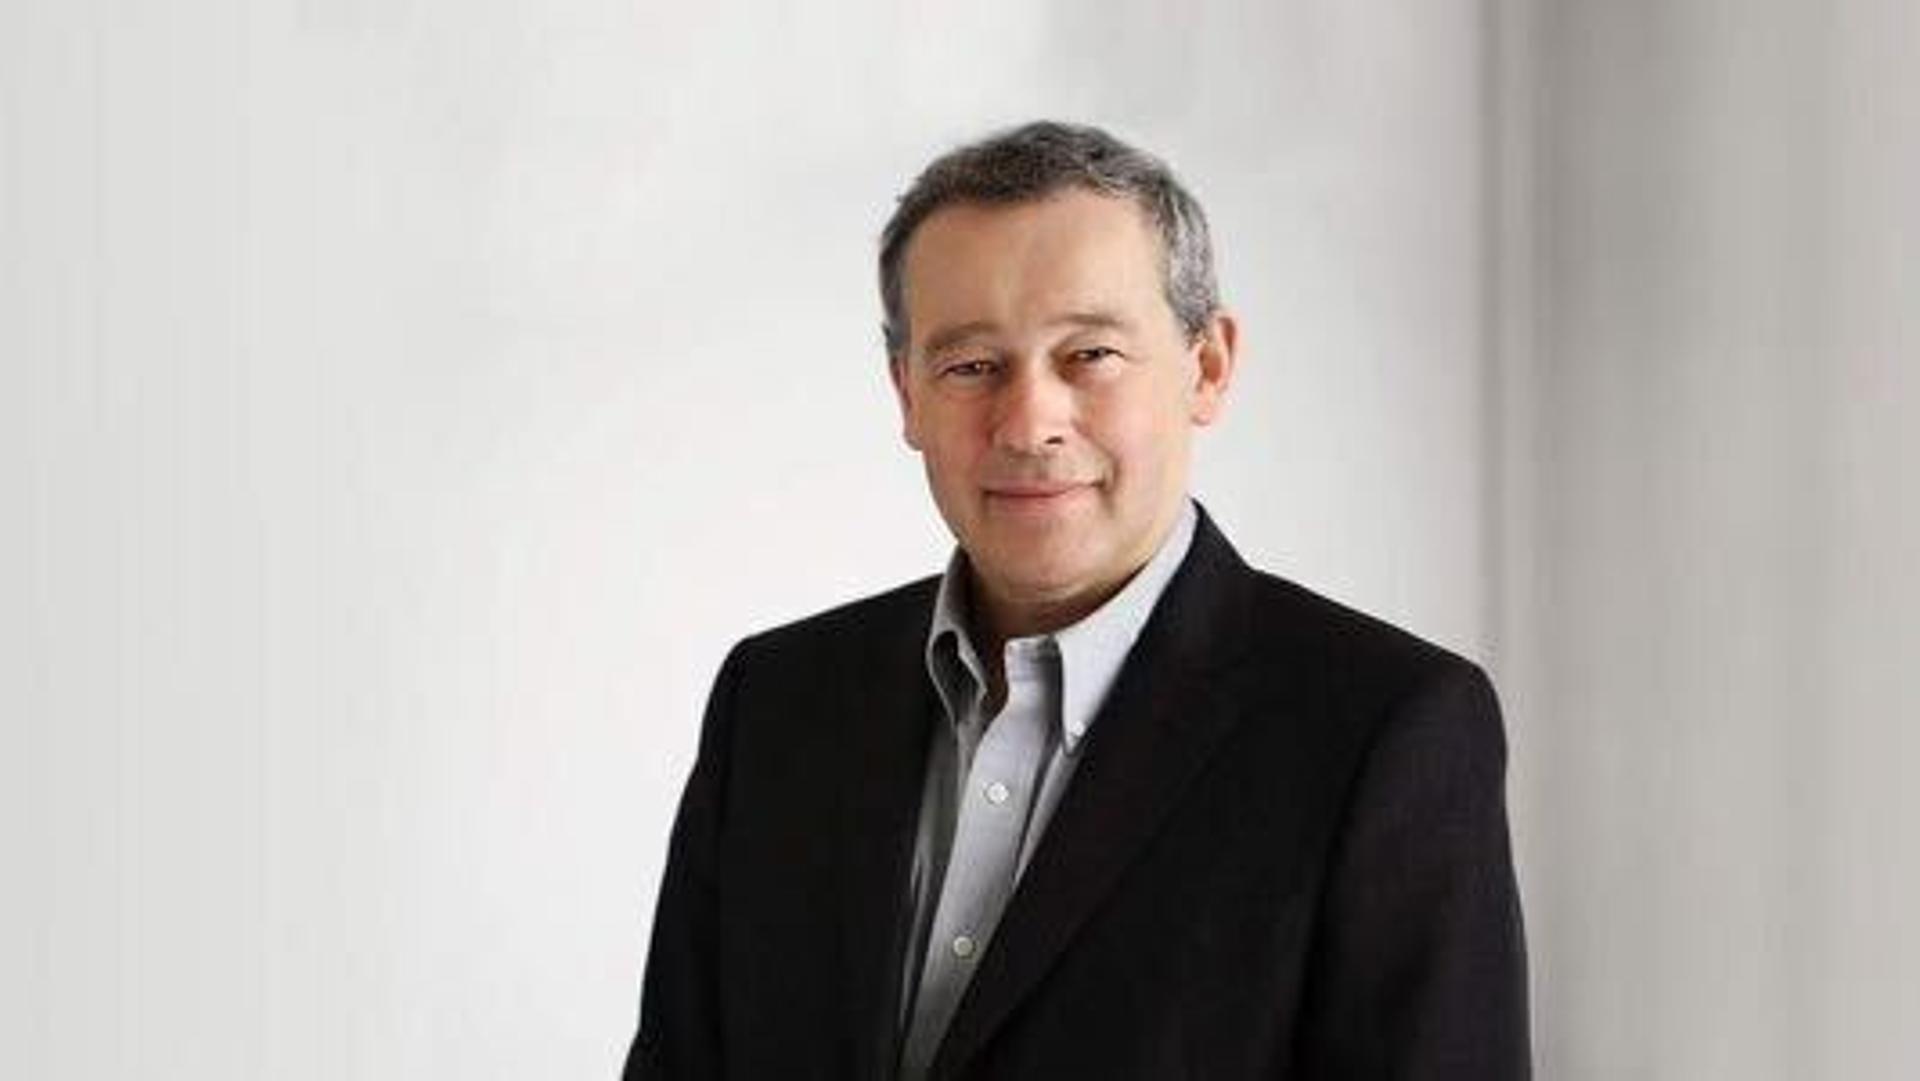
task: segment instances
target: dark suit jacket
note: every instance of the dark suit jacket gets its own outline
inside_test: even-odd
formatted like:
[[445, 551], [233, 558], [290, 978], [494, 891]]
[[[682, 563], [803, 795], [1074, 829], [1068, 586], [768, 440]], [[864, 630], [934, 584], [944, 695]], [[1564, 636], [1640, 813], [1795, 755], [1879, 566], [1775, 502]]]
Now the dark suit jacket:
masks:
[[[1449, 1078], [1504, 1081], [1529, 1075], [1525, 961], [1503, 796], [1505, 745], [1495, 694], [1479, 668], [1439, 648], [1244, 564], [1202, 511], [1192, 547], [1147, 624], [1089, 735], [1077, 771], [996, 930], [936, 1057], [935, 1078], [1026, 1079]], [[895, 1066], [909, 866], [930, 730], [940, 716], [922, 656], [938, 579], [929, 579], [742, 641], [724, 661], [708, 706], [699, 752], [674, 827], [645, 976], [640, 1021], [624, 1078], [889, 1079]]]

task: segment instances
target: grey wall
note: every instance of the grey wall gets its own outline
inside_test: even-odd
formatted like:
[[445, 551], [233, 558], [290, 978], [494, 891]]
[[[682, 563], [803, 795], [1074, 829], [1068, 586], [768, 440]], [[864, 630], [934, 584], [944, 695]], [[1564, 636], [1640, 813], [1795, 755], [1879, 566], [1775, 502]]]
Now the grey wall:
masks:
[[1501, 657], [1509, 699], [1522, 717], [1521, 791], [1543, 1076], [1553, 1078], [1906, 1078], [1920, 1070], [1920, 932], [1911, 915], [1920, 903], [1920, 797], [1909, 783], [1920, 749], [1920, 313], [1914, 192], [1920, 190], [1920, 10], [1909, 2], [1663, 2], [1509, 4], [1504, 68], [1507, 195], [1503, 372], [1506, 402]]
[[897, 432], [878, 347], [871, 244], [893, 196], [931, 153], [990, 126], [1048, 113], [1108, 123], [1172, 157], [1211, 207], [1250, 349], [1228, 421], [1204, 443], [1199, 488], [1250, 556], [1471, 652], [1488, 644], [1481, 25], [1475, 3], [1022, 3], [709, 6], [607, 3], [11, 0], [0, 13], [0, 682], [0, 1076], [28, 1078], [610, 1077], [634, 1019], [636, 980], [669, 818], [713, 667], [741, 633], [938, 568], [949, 543]]

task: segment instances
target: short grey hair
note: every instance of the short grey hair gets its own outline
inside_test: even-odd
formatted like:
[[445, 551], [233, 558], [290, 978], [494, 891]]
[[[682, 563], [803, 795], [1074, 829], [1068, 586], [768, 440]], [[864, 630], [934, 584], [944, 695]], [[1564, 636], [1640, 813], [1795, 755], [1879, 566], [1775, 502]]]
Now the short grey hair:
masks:
[[882, 328], [889, 360], [904, 356], [909, 338], [905, 308], [904, 256], [914, 232], [934, 211], [953, 204], [1006, 205], [1040, 200], [1072, 187], [1133, 200], [1157, 229], [1163, 246], [1163, 284], [1167, 301], [1191, 342], [1200, 336], [1220, 306], [1210, 236], [1203, 209], [1162, 160], [1127, 144], [1096, 127], [1039, 120], [957, 148], [932, 161], [901, 197], [881, 236], [879, 275], [884, 317]]

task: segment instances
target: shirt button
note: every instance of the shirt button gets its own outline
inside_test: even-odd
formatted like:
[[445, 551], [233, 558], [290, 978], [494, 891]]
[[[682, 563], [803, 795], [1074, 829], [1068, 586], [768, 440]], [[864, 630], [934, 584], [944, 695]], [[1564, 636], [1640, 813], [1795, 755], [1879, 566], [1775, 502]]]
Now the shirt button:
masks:
[[975, 953], [976, 943], [972, 937], [962, 934], [952, 939], [951, 948], [955, 956], [962, 959], [967, 959]]
[[1009, 790], [1005, 784], [996, 781], [988, 784], [985, 788], [985, 796], [989, 802], [997, 805], [1005, 802], [1009, 796]]

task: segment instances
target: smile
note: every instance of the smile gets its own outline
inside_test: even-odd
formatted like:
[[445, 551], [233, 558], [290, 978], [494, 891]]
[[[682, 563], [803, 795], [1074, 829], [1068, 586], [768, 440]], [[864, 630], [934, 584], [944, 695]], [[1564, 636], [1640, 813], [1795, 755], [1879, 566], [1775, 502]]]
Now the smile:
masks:
[[1045, 484], [1017, 485], [985, 489], [985, 495], [990, 503], [1015, 510], [1046, 510], [1063, 503], [1076, 494], [1092, 490], [1090, 484], [1053, 482]]

